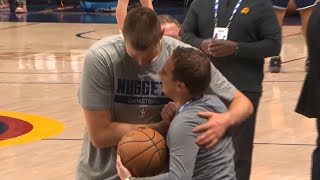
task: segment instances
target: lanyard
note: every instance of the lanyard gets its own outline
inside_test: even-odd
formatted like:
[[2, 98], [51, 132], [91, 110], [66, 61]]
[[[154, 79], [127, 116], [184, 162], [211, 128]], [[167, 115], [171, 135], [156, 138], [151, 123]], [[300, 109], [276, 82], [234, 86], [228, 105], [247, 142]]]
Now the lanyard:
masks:
[[198, 96], [197, 96], [193, 98], [181, 106], [178, 110], [176, 114], [177, 115], [178, 114], [184, 109], [193, 101], [200, 99], [204, 96], [202, 95]]
[[[233, 18], [235, 14], [238, 10], [242, 2], [242, 0], [238, 0], [238, 1], [235, 7], [229, 20], [229, 22], [226, 28], [230, 28], [229, 27]], [[215, 27], [217, 27], [218, 20], [218, 16], [219, 2], [221, 0], [216, 0], [214, 6], [215, 15], [214, 19], [215, 23]]]

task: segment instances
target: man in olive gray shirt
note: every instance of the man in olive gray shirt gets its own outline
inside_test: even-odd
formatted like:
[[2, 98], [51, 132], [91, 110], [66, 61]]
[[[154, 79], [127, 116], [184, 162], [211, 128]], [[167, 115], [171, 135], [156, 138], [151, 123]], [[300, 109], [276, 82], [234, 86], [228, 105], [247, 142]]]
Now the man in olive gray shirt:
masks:
[[235, 176], [233, 156], [234, 152], [230, 135], [225, 135], [213, 148], [207, 149], [199, 147], [195, 142], [197, 134], [192, 131], [193, 128], [206, 122], [206, 120], [197, 116], [198, 112], [205, 111], [211, 111], [221, 113], [226, 112], [227, 109], [220, 99], [215, 96], [203, 94], [209, 86], [211, 80], [210, 63], [208, 56], [201, 52], [195, 49], [178, 47], [167, 62], [161, 72], [161, 79], [163, 92], [175, 102], [179, 107], [176, 115], [170, 125], [166, 139], [169, 150], [170, 158], [169, 167], [170, 171], [156, 176], [143, 178], [131, 177], [131, 173], [123, 166], [120, 155], [117, 158], [117, 168], [119, 177], [123, 180], [131, 179], [138, 180], [229, 180], [234, 180]]

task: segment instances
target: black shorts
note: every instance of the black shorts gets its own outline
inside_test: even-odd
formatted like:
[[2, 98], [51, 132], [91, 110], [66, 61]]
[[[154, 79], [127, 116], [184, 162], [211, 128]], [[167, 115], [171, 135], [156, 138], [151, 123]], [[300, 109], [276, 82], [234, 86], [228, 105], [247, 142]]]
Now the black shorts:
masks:
[[[312, 7], [314, 7], [317, 3], [318, 0], [294, 0], [295, 3], [297, 7], [297, 10], [301, 10], [306, 9]], [[287, 8], [289, 1], [290, 0], [272, 0], [273, 6], [274, 8], [279, 9], [287, 9]]]

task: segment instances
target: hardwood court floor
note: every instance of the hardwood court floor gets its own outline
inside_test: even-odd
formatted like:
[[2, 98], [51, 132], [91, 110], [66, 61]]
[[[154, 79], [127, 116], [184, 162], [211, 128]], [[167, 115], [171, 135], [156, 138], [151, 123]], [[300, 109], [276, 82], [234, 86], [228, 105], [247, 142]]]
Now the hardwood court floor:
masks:
[[[84, 127], [84, 119], [76, 95], [78, 90], [84, 55], [88, 47], [98, 39], [117, 33], [116, 25], [112, 24], [48, 23], [30, 23], [24, 22], [18, 23], [0, 22], [0, 110], [13, 111], [49, 117], [64, 123], [65, 127], [64, 131], [54, 137], [30, 143], [10, 146], [0, 147], [0, 180], [7, 180], [23, 179], [28, 180], [67, 180], [74, 179], [76, 166], [82, 142], [82, 134]], [[305, 180], [309, 179], [311, 153], [314, 148], [316, 135], [315, 126], [315, 121], [296, 114], [294, 110], [305, 75], [304, 68], [304, 63], [306, 56], [306, 47], [298, 26], [284, 26], [283, 49], [282, 53], [284, 62], [282, 73], [274, 74], [267, 72], [268, 60], [265, 65], [264, 93], [259, 108], [255, 140], [252, 175], [252, 180]]]

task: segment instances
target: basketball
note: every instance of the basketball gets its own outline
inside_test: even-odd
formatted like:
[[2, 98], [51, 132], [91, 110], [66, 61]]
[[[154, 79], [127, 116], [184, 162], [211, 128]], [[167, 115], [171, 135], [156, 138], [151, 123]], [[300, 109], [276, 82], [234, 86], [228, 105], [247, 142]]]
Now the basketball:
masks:
[[166, 160], [167, 150], [166, 143], [164, 137], [160, 133], [153, 129], [149, 128], [142, 128], [135, 130], [133, 130], [124, 135], [118, 144], [117, 150], [117, 154], [120, 155], [123, 165], [131, 172], [134, 177], [144, 177], [153, 176], [159, 174], [164, 168], [166, 164]]

